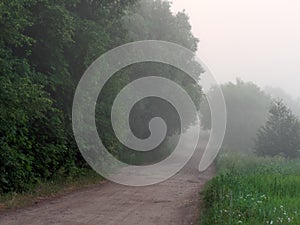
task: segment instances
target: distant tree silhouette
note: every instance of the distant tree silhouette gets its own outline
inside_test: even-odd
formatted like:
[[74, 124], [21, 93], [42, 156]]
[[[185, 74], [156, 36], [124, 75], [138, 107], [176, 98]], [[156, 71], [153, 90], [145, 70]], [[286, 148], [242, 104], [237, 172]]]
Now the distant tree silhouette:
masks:
[[255, 142], [255, 150], [258, 155], [265, 156], [269, 156], [282, 155], [288, 158], [296, 157], [300, 148], [300, 124], [299, 120], [285, 104], [280, 100], [276, 100], [272, 105], [269, 111], [270, 115], [265, 125], [259, 129]]
[[[268, 116], [269, 105], [271, 104], [272, 100], [269, 96], [262, 91], [258, 86], [251, 82], [245, 82], [239, 79], [234, 83], [231, 82], [221, 85], [221, 88], [225, 99], [227, 111], [227, 127], [223, 144], [223, 148], [232, 151], [240, 151], [242, 152], [253, 151], [254, 144], [253, 140], [255, 139], [257, 131], [267, 120]], [[209, 130], [211, 125], [210, 111], [207, 103], [204, 99], [200, 110], [203, 116], [201, 121], [204, 128]]]

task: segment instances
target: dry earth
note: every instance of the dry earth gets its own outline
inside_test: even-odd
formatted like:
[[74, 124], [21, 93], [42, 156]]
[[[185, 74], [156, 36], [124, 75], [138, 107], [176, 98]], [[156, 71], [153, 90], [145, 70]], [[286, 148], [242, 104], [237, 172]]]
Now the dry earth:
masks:
[[145, 187], [132, 187], [124, 186], [109, 182], [69, 194], [63, 197], [43, 202], [33, 206], [0, 215], [0, 224], [3, 225], [107, 225], [186, 225], [197, 224], [200, 203], [199, 192], [205, 184], [214, 174], [214, 168], [212, 167], [205, 172], [200, 174], [197, 169], [203, 148], [199, 148], [186, 166], [177, 174], [166, 181], [159, 184]]

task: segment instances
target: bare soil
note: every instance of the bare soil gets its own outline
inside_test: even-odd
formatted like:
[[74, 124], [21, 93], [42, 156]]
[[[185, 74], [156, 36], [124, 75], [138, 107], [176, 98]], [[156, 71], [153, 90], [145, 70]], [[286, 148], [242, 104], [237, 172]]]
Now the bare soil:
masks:
[[145, 187], [132, 187], [124, 186], [109, 182], [104, 183], [54, 199], [45, 201], [32, 206], [10, 212], [5, 212], [0, 215], [0, 224], [3, 225], [110, 225], [186, 225], [197, 224], [199, 212], [200, 200], [199, 193], [203, 188], [206, 182], [211, 179], [215, 172], [213, 167], [209, 168], [206, 172], [200, 174], [197, 169], [202, 153], [199, 148], [187, 165], [177, 174], [166, 181], [159, 184]]

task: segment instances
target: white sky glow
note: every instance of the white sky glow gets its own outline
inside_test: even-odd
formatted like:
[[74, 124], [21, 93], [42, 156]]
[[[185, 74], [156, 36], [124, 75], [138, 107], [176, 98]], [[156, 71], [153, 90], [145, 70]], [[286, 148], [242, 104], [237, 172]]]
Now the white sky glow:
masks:
[[282, 88], [295, 97], [300, 97], [300, 0], [203, 0], [171, 0], [173, 3], [172, 10], [175, 12], [185, 9], [187, 14], [189, 15], [194, 35], [200, 39], [198, 54], [200, 58], [210, 69], [219, 82], [234, 81], [237, 76], [246, 81], [252, 81], [261, 86], [277, 86]]

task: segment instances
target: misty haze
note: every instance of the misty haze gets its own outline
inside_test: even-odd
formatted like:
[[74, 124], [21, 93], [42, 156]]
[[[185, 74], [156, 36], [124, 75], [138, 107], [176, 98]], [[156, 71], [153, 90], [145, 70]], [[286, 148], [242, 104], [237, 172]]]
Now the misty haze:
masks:
[[300, 92], [298, 87], [300, 71], [299, 63], [300, 55], [300, 3], [295, 0], [288, 1], [278, 0], [228, 1], [204, 0], [78, 0], [70, 1], [0, 0], [0, 224], [7, 225], [181, 225], [300, 224]]

